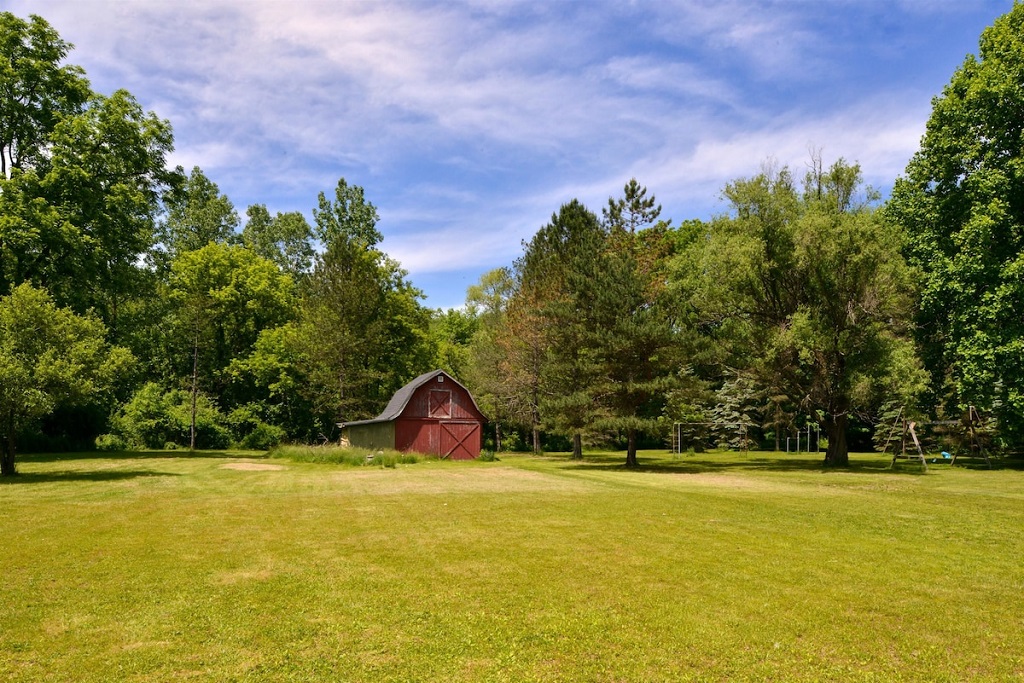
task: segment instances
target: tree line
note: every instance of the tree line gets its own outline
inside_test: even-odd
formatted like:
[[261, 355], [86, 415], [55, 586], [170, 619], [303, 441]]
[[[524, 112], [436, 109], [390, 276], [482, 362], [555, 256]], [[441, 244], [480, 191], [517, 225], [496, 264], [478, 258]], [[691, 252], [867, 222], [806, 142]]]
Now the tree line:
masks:
[[380, 249], [379, 215], [362, 188], [341, 178], [331, 192], [318, 192], [311, 213], [273, 213], [260, 203], [240, 213], [203, 170], [168, 167], [174, 140], [170, 123], [144, 111], [130, 93], [95, 94], [81, 68], [65, 63], [71, 47], [43, 18], [0, 14], [0, 472], [13, 475], [18, 449], [267, 447], [279, 442], [332, 440], [337, 422], [374, 416], [409, 378], [439, 366], [468, 385], [492, 420], [491, 447], [562, 448], [581, 458], [585, 443], [623, 446], [630, 466], [639, 447], [684, 438], [690, 447], [735, 446], [738, 438], [778, 449], [781, 436], [812, 422], [827, 437], [825, 464], [846, 465], [850, 441], [859, 446], [898, 405], [923, 416], [954, 417], [973, 405], [989, 417], [999, 446], [1014, 450], [1024, 435], [1024, 323], [1022, 319], [1024, 210], [1024, 82], [1023, 7], [1018, 5], [983, 33], [978, 58], [969, 55], [935, 103], [922, 143], [886, 202], [864, 183], [858, 164], [811, 155], [802, 173], [765, 163], [757, 174], [730, 182], [721, 190], [728, 209], [712, 220], [671, 222], [648, 189], [632, 178], [597, 214], [577, 200], [567, 201], [527, 243], [515, 263], [486, 273], [469, 289], [464, 309], [429, 310], [403, 268]]

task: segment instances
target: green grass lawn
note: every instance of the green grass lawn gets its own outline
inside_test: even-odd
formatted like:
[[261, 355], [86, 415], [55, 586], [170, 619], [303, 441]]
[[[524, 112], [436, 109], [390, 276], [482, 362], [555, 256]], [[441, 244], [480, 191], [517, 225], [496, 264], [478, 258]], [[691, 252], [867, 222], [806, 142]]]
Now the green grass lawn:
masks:
[[0, 483], [0, 681], [354, 681], [1003, 680], [1024, 678], [1024, 471], [933, 467], [925, 475], [909, 464], [892, 473], [884, 456], [854, 456], [850, 471], [821, 471], [817, 458], [779, 454], [705, 454], [677, 457], [647, 452], [640, 472], [621, 469], [622, 454], [592, 454], [581, 464], [559, 457], [503, 456], [500, 462], [422, 462], [385, 468], [315, 464], [233, 453], [28, 456], [20, 461], [21, 477]]

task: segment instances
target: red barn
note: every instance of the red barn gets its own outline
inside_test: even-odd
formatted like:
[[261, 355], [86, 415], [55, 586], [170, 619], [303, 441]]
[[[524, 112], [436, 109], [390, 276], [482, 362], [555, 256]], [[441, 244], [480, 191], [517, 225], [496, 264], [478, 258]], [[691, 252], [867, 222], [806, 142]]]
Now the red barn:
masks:
[[474, 459], [480, 456], [483, 426], [486, 420], [468, 390], [444, 371], [437, 370], [419, 376], [396, 392], [382, 413], [374, 419], [340, 424], [343, 436], [351, 445], [367, 448], [382, 448], [423, 453], [454, 459]]

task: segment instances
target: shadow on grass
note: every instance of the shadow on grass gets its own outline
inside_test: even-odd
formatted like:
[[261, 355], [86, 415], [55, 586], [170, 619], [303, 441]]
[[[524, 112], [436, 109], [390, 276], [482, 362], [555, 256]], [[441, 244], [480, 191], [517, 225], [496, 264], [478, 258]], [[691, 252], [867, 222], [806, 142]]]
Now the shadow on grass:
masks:
[[616, 471], [658, 474], [695, 474], [736, 471], [851, 473], [919, 475], [926, 473], [919, 465], [898, 464], [890, 470], [889, 459], [865, 461], [852, 458], [848, 467], [826, 467], [820, 457], [809, 458], [791, 457], [756, 457], [738, 458], [730, 455], [720, 459], [705, 455], [658, 459], [640, 458], [637, 467], [626, 467], [623, 456], [596, 456], [585, 455], [583, 461], [567, 461], [562, 465], [562, 469], [582, 471]]
[[257, 459], [267, 457], [266, 453], [260, 453], [221, 451], [200, 451], [190, 452], [186, 450], [163, 450], [159, 451], [123, 451], [107, 452], [95, 451], [56, 453], [40, 453], [18, 454], [17, 461], [22, 462], [48, 463], [66, 461], [91, 460], [124, 461], [132, 461], [158, 459], [187, 459], [192, 458], [215, 459], [236, 459], [241, 457]]
[[23, 485], [43, 483], [68, 482], [101, 482], [118, 481], [139, 478], [166, 477], [176, 477], [181, 475], [174, 473], [161, 472], [146, 470], [110, 470], [106, 471], [68, 471], [19, 473], [11, 477], [0, 477], [0, 485]]

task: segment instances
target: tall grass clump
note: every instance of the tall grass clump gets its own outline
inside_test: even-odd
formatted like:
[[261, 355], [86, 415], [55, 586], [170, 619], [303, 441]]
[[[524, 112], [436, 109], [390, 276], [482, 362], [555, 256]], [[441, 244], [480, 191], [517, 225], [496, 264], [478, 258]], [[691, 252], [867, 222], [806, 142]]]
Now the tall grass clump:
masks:
[[414, 464], [423, 456], [391, 450], [377, 450], [351, 446], [325, 445], [321, 446], [301, 445], [279, 445], [269, 451], [269, 456], [300, 462], [347, 465], [352, 466], [368, 466], [392, 468], [399, 464]]

